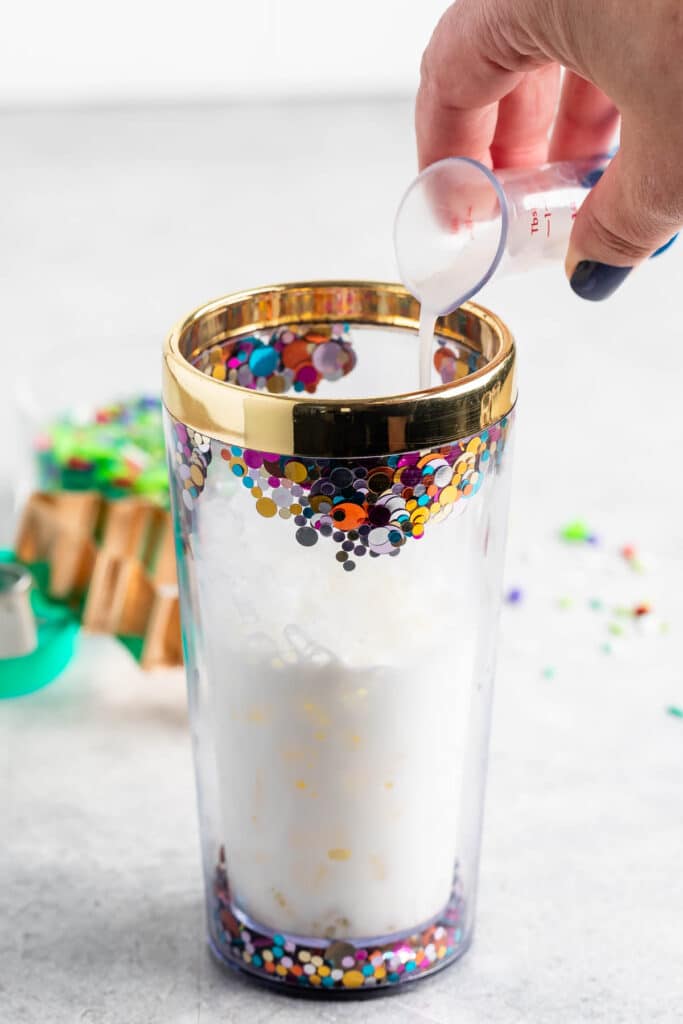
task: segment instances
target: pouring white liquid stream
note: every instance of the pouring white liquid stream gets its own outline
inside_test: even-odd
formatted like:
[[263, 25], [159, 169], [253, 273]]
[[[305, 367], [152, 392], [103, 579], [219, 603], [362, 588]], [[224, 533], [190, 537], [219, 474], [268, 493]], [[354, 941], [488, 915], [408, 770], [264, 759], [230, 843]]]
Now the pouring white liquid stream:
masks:
[[419, 332], [419, 386], [421, 391], [429, 388], [431, 382], [432, 352], [437, 315], [428, 310], [423, 304], [420, 311]]

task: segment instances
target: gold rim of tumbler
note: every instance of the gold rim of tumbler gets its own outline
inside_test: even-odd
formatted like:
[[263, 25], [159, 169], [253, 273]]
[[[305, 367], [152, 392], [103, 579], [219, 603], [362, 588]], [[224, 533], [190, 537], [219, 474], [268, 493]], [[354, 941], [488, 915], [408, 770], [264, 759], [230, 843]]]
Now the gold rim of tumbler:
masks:
[[278, 454], [328, 458], [375, 456], [437, 447], [481, 431], [509, 413], [516, 402], [515, 341], [505, 324], [488, 310], [470, 301], [437, 321], [437, 334], [485, 356], [486, 364], [468, 376], [426, 390], [367, 399], [322, 399], [255, 391], [208, 376], [191, 364], [204, 349], [245, 333], [286, 325], [338, 323], [385, 326], [418, 331], [419, 303], [400, 285], [359, 281], [322, 281], [276, 285], [228, 295], [201, 306], [173, 327], [164, 344], [163, 401], [169, 413], [185, 425], [227, 444]]

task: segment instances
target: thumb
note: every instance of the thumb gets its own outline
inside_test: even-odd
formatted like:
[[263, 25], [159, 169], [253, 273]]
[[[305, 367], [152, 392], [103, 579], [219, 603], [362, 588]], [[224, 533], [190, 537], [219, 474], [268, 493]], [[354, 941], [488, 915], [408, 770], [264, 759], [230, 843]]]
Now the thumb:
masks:
[[666, 163], [658, 161], [655, 168], [624, 146], [617, 154], [579, 209], [571, 236], [565, 265], [572, 289], [581, 297], [595, 302], [609, 297], [625, 279], [633, 268], [666, 243], [680, 226], [680, 192], [674, 180], [667, 186]]

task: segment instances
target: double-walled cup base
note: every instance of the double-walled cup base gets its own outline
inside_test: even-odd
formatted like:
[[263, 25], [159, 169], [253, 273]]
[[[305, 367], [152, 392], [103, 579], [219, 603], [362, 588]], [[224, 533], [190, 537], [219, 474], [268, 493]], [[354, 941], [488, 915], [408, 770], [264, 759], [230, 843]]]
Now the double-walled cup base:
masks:
[[[403, 991], [404, 985], [395, 983], [376, 985], [366, 985], [359, 988], [327, 988], [306, 984], [284, 984], [270, 975], [265, 976], [260, 972], [254, 971], [238, 960], [230, 958], [223, 953], [209, 932], [208, 943], [209, 950], [215, 962], [227, 972], [237, 972], [257, 985], [263, 985], [271, 990], [293, 998], [339, 1000], [351, 999], [356, 1000], [366, 1000], [389, 995], [396, 995]], [[424, 971], [408, 973], [402, 980], [406, 983], [430, 977], [457, 962], [469, 949], [471, 942], [471, 935], [459, 944], [458, 950]]]
[[233, 903], [224, 864], [221, 859], [216, 869], [209, 908], [209, 945], [214, 956], [221, 964], [241, 971], [261, 982], [293, 994], [335, 997], [354, 996], [370, 996], [397, 989], [405, 984], [434, 973], [454, 962], [467, 950], [470, 940], [461, 883], [456, 876], [451, 897], [443, 911], [430, 921], [400, 934], [355, 940], [328, 938], [324, 939], [282, 934], [249, 920]]

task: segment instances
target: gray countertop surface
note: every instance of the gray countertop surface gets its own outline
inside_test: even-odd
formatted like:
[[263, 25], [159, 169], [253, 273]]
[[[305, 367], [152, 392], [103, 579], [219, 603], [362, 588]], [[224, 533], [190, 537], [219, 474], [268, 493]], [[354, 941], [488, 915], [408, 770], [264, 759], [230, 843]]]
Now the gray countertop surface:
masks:
[[[683, 722], [666, 709], [683, 706], [683, 490], [680, 473], [683, 245], [639, 271], [609, 303], [593, 307], [572, 296], [558, 266], [528, 278], [492, 282], [482, 300], [508, 319], [520, 345], [521, 381], [507, 580], [524, 591], [521, 603], [504, 607], [475, 945], [461, 963], [389, 1000], [314, 1004], [267, 993], [214, 966], [206, 951], [191, 758], [182, 673], [142, 674], [114, 640], [86, 637], [79, 657], [59, 681], [36, 695], [0, 704], [0, 1020], [9, 1024], [288, 1024], [300, 1021], [405, 1024], [482, 1024], [677, 1021], [683, 1012]], [[279, 280], [331, 277], [396, 278], [390, 230], [395, 206], [414, 169], [410, 106], [397, 101], [329, 105], [21, 113], [0, 115], [0, 297], [3, 325], [0, 353], [0, 478], [10, 487], [28, 455], [14, 435], [13, 376], [23, 359], [40, 375], [47, 372], [42, 356], [53, 344], [88, 343], [104, 371], [108, 347], [120, 340], [154, 346], [174, 320], [201, 301], [231, 290]], [[579, 516], [601, 537], [599, 545], [568, 548], [556, 539], [559, 525]], [[638, 546], [646, 571], [635, 574], [618, 554], [625, 542]], [[636, 621], [613, 610], [649, 601], [653, 613]], [[7, 510], [0, 527], [7, 541], [13, 527]]]

